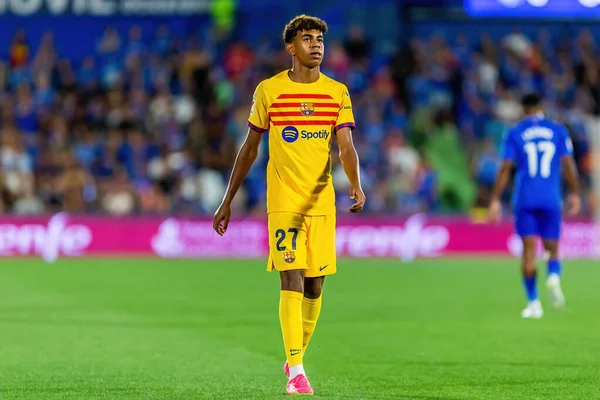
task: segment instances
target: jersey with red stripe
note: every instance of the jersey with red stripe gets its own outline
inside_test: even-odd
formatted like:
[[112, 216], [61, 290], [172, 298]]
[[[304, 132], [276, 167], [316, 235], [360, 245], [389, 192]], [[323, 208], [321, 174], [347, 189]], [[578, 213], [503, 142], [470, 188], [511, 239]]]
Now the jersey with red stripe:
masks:
[[322, 74], [316, 82], [307, 84], [294, 82], [290, 79], [287, 70], [260, 83], [256, 89], [248, 122], [249, 127], [259, 132], [269, 132], [269, 162], [267, 168], [267, 212], [291, 212], [307, 215], [326, 215], [335, 213], [335, 197], [331, 174], [332, 163], [330, 150], [335, 132], [344, 127], [354, 128], [355, 124], [350, 97], [346, 86]]

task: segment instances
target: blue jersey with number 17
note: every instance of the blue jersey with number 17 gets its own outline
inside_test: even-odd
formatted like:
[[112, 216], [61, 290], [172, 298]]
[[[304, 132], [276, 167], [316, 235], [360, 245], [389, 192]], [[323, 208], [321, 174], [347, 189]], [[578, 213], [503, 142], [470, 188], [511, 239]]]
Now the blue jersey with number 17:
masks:
[[554, 210], [559, 210], [562, 204], [561, 187], [561, 157], [572, 154], [572, 144], [567, 129], [562, 125], [541, 116], [529, 116], [524, 119], [513, 128], [507, 132], [503, 140], [502, 153], [503, 159], [512, 161], [516, 166], [515, 181], [513, 193], [513, 206], [515, 210], [531, 209]]

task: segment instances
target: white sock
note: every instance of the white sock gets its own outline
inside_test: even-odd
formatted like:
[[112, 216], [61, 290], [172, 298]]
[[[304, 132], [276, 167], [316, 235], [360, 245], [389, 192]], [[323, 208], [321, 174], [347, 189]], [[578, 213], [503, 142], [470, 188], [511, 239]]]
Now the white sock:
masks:
[[294, 378], [298, 375], [303, 374], [305, 375], [305, 372], [302, 364], [298, 364], [300, 365], [297, 365], [290, 367], [290, 380]]

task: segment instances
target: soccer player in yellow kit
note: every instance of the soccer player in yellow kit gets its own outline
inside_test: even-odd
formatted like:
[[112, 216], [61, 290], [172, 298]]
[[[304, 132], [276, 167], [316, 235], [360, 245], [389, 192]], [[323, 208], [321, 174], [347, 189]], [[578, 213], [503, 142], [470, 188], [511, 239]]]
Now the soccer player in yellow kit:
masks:
[[351, 185], [350, 195], [355, 201], [348, 211], [361, 212], [366, 200], [359, 178], [359, 159], [352, 140], [352, 130], [355, 125], [349, 93], [344, 85], [319, 72], [324, 53], [323, 35], [327, 32], [327, 25], [322, 19], [303, 15], [294, 18], [284, 29], [283, 36], [286, 50], [294, 60], [292, 68], [263, 81], [256, 88], [248, 122], [249, 130], [246, 140], [238, 154], [224, 199], [214, 217], [213, 226], [219, 235], [225, 234], [231, 214], [230, 205], [256, 157], [263, 134], [268, 131], [269, 141], [269, 160], [267, 168], [267, 209], [270, 252], [267, 269], [280, 271], [281, 286], [279, 314], [287, 361], [284, 368], [288, 378], [286, 394], [314, 394], [303, 368], [303, 357], [320, 315], [324, 277], [336, 273], [335, 227], [336, 223], [335, 195], [331, 175], [331, 147], [334, 136], [338, 142], [340, 160]]

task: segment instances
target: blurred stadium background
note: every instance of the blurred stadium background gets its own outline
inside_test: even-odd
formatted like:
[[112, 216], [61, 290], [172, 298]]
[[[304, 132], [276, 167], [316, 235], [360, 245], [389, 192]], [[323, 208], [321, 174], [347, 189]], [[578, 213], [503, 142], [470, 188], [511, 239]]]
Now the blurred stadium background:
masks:
[[[301, 11], [320, 15], [330, 24], [323, 72], [348, 84], [356, 107], [357, 128], [356, 139], [363, 166], [363, 181], [369, 194], [368, 213], [468, 213], [476, 207], [485, 207], [498, 164], [498, 147], [503, 131], [520, 117], [519, 97], [526, 90], [545, 94], [549, 114], [567, 124], [575, 141], [576, 157], [584, 186], [585, 216], [595, 213], [598, 201], [590, 189], [590, 151], [588, 119], [600, 112], [594, 23], [513, 19], [467, 18], [460, 1], [352, 1], [352, 7], [337, 1], [290, 5], [264, 0], [250, 2], [194, 0], [175, 2], [156, 0], [134, 1], [104, 1], [20, 0], [5, 2], [0, 29], [1, 67], [0, 71], [2, 147], [2, 210], [7, 213], [36, 214], [60, 211], [122, 215], [145, 213], [211, 215], [220, 201], [233, 160], [247, 130], [245, 124], [254, 87], [261, 80], [290, 65], [279, 38], [284, 23]], [[266, 147], [247, 182], [236, 208], [239, 214], [264, 214]], [[345, 178], [337, 162], [333, 171], [338, 192], [345, 193]], [[489, 0], [498, 7], [507, 2]]]
[[[280, 347], [276, 315], [277, 283], [261, 273], [266, 252], [265, 191], [266, 142], [235, 203], [236, 222], [220, 242], [211, 231], [210, 218], [220, 203], [235, 156], [247, 132], [246, 121], [255, 84], [290, 65], [279, 38], [284, 24], [297, 14], [314, 14], [329, 23], [323, 72], [346, 84], [352, 95], [357, 126], [354, 137], [361, 160], [367, 207], [364, 216], [348, 218], [343, 212], [348, 204], [346, 180], [334, 150], [333, 176], [340, 211], [338, 241], [344, 272], [334, 279], [312, 352], [315, 388], [326, 398], [417, 398], [421, 399], [596, 398], [599, 347], [592, 334], [599, 328], [594, 308], [600, 276], [592, 261], [567, 262], [566, 293], [573, 308], [540, 324], [523, 326], [517, 318], [522, 302], [515, 262], [489, 259], [520, 253], [510, 222], [488, 226], [485, 211], [499, 163], [499, 144], [504, 130], [520, 118], [519, 97], [528, 90], [544, 94], [548, 115], [568, 125], [581, 178], [584, 211], [578, 220], [565, 224], [564, 251], [567, 258], [596, 259], [600, 254], [600, 237], [594, 217], [600, 215], [596, 163], [600, 108], [599, 3], [591, 0], [363, 0], [303, 2], [264, 0], [0, 0], [0, 255], [35, 258], [7, 258], [0, 270], [0, 392], [5, 399], [270, 398], [279, 394]], [[55, 261], [62, 256], [123, 256], [107, 262], [90, 258], [60, 259], [51, 268], [38, 260]], [[442, 255], [471, 257], [420, 260], [402, 267], [398, 259]], [[156, 256], [196, 259], [192, 261], [159, 260]], [[341, 347], [338, 337], [351, 337]]]

